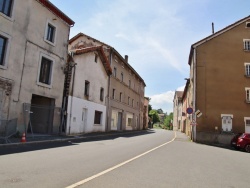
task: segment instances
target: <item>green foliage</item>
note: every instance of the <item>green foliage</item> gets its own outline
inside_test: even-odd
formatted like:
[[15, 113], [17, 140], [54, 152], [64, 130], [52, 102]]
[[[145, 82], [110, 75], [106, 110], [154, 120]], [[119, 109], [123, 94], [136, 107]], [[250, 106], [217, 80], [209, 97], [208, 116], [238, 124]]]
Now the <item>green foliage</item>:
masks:
[[152, 105], [150, 103], [148, 106], [148, 115], [149, 113], [152, 109]]
[[164, 128], [169, 129], [167, 130], [172, 130], [173, 128], [172, 124], [173, 120], [173, 113], [171, 112], [170, 114], [165, 117], [164, 122]]
[[158, 114], [163, 114], [164, 113], [162, 109], [161, 108], [157, 110]]
[[160, 121], [157, 111], [158, 110], [152, 110], [149, 112], [149, 116], [153, 122], [153, 124]]

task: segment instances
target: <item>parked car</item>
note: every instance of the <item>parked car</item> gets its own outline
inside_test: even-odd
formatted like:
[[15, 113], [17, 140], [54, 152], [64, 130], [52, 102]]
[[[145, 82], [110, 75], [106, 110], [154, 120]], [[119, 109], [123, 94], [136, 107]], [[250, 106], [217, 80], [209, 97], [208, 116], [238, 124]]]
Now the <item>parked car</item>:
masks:
[[236, 149], [241, 149], [245, 150], [245, 151], [250, 153], [250, 133], [241, 133], [243, 134], [238, 134], [234, 136], [234, 137], [231, 141], [231, 146], [235, 148]]

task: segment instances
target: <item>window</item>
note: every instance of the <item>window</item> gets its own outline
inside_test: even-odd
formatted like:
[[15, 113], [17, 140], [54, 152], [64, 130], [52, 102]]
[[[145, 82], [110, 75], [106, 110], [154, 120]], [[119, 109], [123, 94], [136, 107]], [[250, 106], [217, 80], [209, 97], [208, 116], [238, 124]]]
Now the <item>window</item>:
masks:
[[84, 94], [85, 96], [89, 96], [89, 92], [90, 82], [86, 80], [85, 81], [85, 87]]
[[250, 88], [245, 88], [246, 94], [246, 102], [249, 103], [250, 103]]
[[95, 55], [95, 60], [96, 64], [98, 60], [98, 55], [96, 53]]
[[11, 11], [13, 0], [0, 0], [0, 12], [1, 12], [7, 16], [9, 16], [10, 18], [11, 12]]
[[250, 39], [245, 39], [243, 40], [244, 44], [244, 50], [249, 51], [250, 49]]
[[115, 99], [115, 89], [113, 89], [112, 96], [113, 99]]
[[222, 124], [222, 131], [229, 132], [233, 131], [232, 130], [232, 123], [233, 115], [231, 114], [221, 114]]
[[51, 85], [52, 79], [52, 72], [53, 64], [53, 60], [50, 59], [46, 57], [42, 56], [41, 58], [40, 69], [39, 78], [39, 82], [44, 84]]
[[101, 124], [102, 111], [101, 113], [101, 111], [95, 111], [94, 124]]
[[123, 83], [123, 77], [124, 79], [123, 73], [121, 73], [121, 80]]
[[250, 63], [246, 63], [244, 64], [245, 66], [245, 75], [250, 77]]
[[46, 27], [45, 36], [44, 40], [50, 44], [55, 45], [56, 33], [56, 27], [52, 24], [48, 22]]
[[250, 28], [250, 22], [246, 22], [246, 27], [249, 28]]
[[250, 117], [244, 117], [245, 126], [245, 130], [246, 134], [248, 132], [250, 132]]
[[120, 92], [120, 102], [122, 102], [122, 92]]
[[4, 66], [5, 64], [5, 60], [7, 48], [7, 43], [8, 39], [0, 35], [0, 65]]
[[104, 89], [102, 87], [100, 90], [100, 100], [103, 101], [104, 97]]
[[116, 71], [117, 71], [116, 67], [114, 67], [113, 76], [116, 77]]

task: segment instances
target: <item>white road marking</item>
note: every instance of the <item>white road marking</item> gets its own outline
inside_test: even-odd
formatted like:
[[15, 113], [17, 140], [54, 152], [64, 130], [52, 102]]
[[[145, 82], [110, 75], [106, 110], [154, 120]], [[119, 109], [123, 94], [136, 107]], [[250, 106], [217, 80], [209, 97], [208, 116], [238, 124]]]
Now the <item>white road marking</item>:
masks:
[[66, 187], [67, 188], [74, 188], [81, 185], [85, 184], [85, 183], [94, 179], [105, 174], [122, 166], [143, 156], [153, 151], [170, 143], [174, 141], [176, 137], [176, 131], [174, 137], [172, 140], [165, 143], [152, 149], [141, 154], [135, 157], [121, 163], [108, 169], [101, 172], [97, 174], [80, 181], [76, 183]]

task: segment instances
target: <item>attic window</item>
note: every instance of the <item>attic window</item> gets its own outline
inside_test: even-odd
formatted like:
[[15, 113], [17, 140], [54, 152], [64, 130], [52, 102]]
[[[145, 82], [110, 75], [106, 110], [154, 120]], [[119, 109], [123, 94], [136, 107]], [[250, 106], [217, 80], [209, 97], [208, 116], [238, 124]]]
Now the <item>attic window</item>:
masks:
[[250, 22], [246, 22], [246, 27], [249, 28], [250, 28]]
[[95, 60], [96, 64], [98, 60], [98, 55], [96, 53], [95, 55]]

